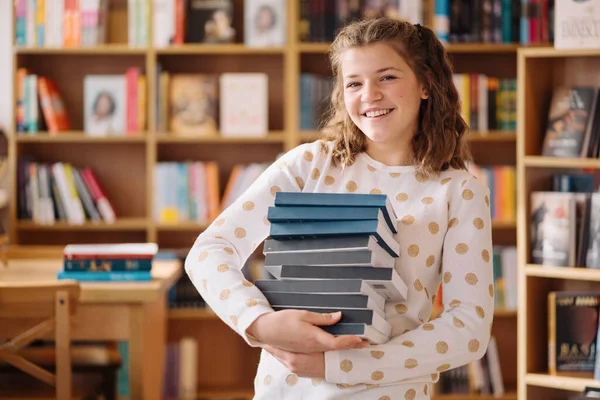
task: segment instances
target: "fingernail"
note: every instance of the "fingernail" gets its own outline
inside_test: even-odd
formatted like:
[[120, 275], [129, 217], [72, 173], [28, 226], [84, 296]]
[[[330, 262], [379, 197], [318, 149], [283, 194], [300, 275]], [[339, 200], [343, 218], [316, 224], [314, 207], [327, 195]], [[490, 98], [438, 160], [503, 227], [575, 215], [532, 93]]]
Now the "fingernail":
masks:
[[336, 317], [340, 315], [341, 313], [341, 311], [339, 311], [329, 314], [333, 317]]

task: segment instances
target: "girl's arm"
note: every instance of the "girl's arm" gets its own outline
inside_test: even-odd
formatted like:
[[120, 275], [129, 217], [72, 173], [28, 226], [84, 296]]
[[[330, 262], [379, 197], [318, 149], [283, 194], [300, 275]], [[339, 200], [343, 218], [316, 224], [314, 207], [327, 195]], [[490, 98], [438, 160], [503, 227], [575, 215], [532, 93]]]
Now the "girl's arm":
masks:
[[325, 351], [326, 377], [327, 382], [346, 384], [387, 384], [431, 375], [435, 381], [438, 373], [478, 360], [485, 354], [489, 340], [494, 309], [491, 222], [489, 203], [489, 189], [472, 176], [463, 186], [457, 185], [450, 197], [449, 218], [458, 220], [447, 231], [444, 243], [442, 263], [443, 267], [443, 291], [444, 311], [438, 319], [421, 325], [413, 330], [394, 338], [385, 344], [359, 350]]
[[246, 280], [241, 270], [248, 258], [260, 243], [269, 235], [270, 225], [267, 216], [268, 207], [273, 205], [276, 191], [300, 191], [301, 177], [309, 176], [312, 161], [317, 158], [317, 153], [310, 157], [303, 153], [311, 152], [309, 145], [302, 145], [288, 152], [273, 164], [232, 204], [196, 239], [185, 261], [185, 270], [199, 293], [216, 314], [252, 346], [258, 346], [257, 342], [247, 335], [246, 329], [258, 317], [273, 310], [260, 290]]

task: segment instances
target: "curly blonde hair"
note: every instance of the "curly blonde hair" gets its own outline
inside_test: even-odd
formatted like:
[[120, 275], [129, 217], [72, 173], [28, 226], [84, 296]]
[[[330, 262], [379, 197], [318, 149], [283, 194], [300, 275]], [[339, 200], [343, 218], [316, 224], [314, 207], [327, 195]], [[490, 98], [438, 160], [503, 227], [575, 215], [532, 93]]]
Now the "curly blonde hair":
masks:
[[[431, 29], [400, 20], [381, 18], [361, 20], [351, 23], [340, 30], [330, 48], [329, 55], [335, 81], [330, 104], [321, 128], [323, 140], [333, 142], [333, 163], [345, 167], [355, 163], [355, 156], [366, 149], [366, 137], [352, 121], [345, 107], [343, 82], [339, 56], [346, 50], [380, 42], [389, 43], [408, 64], [427, 91], [428, 99], [422, 100], [419, 113], [418, 130], [412, 140], [413, 164], [417, 165], [419, 172], [427, 176], [431, 176], [449, 168], [466, 169], [465, 163], [472, 159], [465, 138], [469, 128], [461, 115], [461, 107], [459, 95], [453, 81], [453, 69], [449, 58], [444, 48]], [[324, 151], [327, 145], [323, 142]]]

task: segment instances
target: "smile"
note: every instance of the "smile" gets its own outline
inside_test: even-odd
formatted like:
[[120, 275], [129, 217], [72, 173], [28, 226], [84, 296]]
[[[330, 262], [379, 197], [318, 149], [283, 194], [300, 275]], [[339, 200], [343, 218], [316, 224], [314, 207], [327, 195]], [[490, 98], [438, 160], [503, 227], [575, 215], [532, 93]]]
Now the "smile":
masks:
[[378, 109], [380, 110], [369, 111], [365, 113], [361, 114], [365, 117], [370, 118], [374, 118], [389, 114], [389, 113], [393, 111], [393, 109]]

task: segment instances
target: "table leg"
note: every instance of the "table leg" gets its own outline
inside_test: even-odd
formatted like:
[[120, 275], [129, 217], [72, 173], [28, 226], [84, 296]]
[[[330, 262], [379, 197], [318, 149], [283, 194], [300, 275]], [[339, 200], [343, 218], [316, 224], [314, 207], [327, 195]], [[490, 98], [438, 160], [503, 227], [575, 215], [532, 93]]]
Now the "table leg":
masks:
[[155, 302], [131, 306], [130, 313], [129, 353], [130, 365], [130, 380], [131, 400], [139, 399], [148, 400], [158, 400], [162, 398], [166, 349], [166, 329], [167, 325], [166, 300], [162, 298]]

